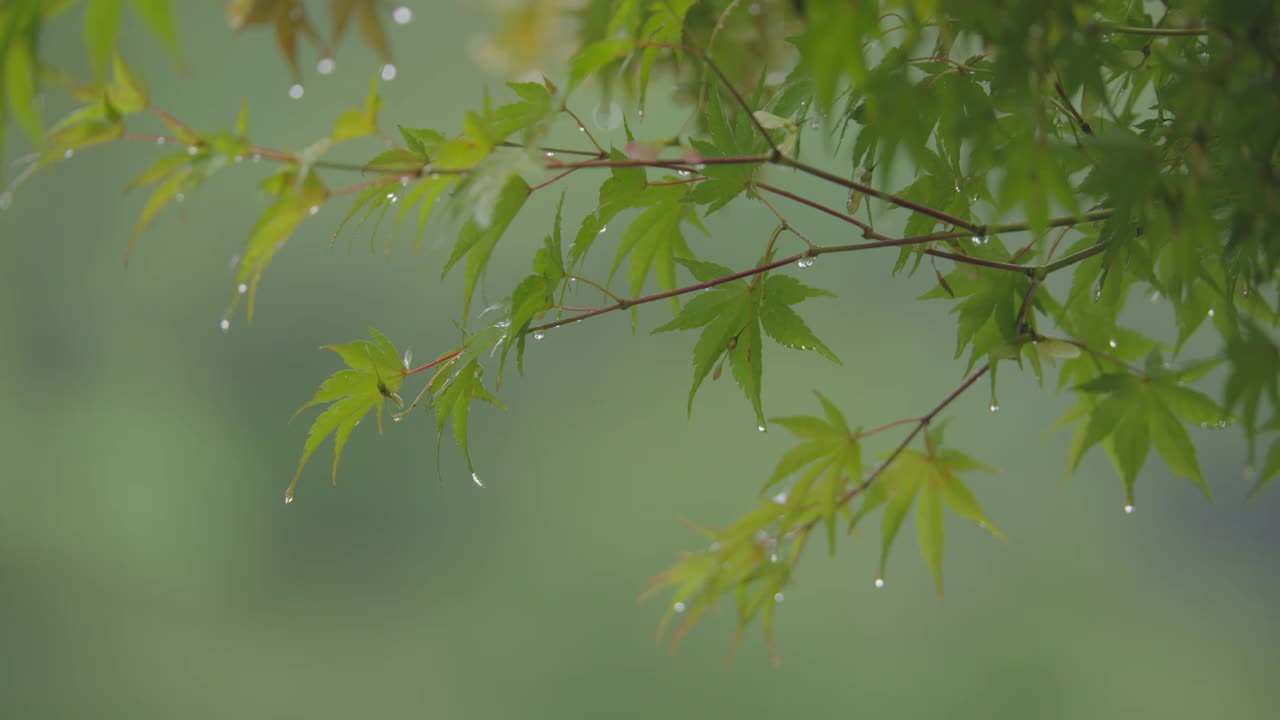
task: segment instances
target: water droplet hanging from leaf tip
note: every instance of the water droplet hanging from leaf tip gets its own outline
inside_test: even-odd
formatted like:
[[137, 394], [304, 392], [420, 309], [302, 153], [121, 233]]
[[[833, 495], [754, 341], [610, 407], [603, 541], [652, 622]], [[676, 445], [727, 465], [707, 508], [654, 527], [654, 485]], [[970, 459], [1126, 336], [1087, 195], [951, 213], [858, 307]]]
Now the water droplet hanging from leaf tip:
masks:
[[484, 486], [477, 474], [474, 471], [471, 475], [471, 479], [476, 486], [483, 488]]
[[230, 326], [230, 321], [224, 318], [220, 322], [220, 328], [223, 333], [229, 332]]
[[381, 70], [381, 77], [383, 81], [389, 81], [394, 80], [397, 74], [397, 69], [395, 65], [391, 63], [386, 63]]
[[393, 14], [393, 18], [394, 22], [400, 25], [405, 25], [411, 22], [413, 13], [411, 9], [403, 4], [394, 9]]
[[[295, 83], [288, 89], [288, 94], [291, 99], [297, 100], [303, 97], [305, 90], [303, 86], [299, 83]], [[257, 158], [255, 154], [255, 161]]]
[[989, 407], [989, 412], [995, 413], [1000, 410], [1000, 405], [996, 402], [992, 402]]
[[329, 57], [326, 57], [319, 60], [316, 67], [318, 73], [322, 75], [328, 75], [333, 73], [336, 68], [336, 63], [334, 59]]
[[876, 589], [880, 589], [884, 588], [885, 584], [885, 580], [882, 578], [876, 578], [874, 582], [874, 586]]
[[1132, 504], [1126, 504], [1123, 509], [1126, 515], [1132, 514], [1136, 507]]
[[681, 602], [676, 602], [673, 606], [674, 612], [678, 614], [684, 612], [686, 608], [685, 603]]

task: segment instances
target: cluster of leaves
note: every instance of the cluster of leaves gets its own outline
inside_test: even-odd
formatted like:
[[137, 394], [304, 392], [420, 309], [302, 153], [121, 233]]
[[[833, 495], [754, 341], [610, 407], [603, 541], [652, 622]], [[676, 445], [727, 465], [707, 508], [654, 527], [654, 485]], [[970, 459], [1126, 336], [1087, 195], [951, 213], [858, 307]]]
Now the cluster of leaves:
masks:
[[[736, 605], [739, 635], [759, 619], [773, 648], [772, 621], [813, 529], [822, 527], [831, 552], [872, 513], [881, 515], [880, 586], [891, 547], [913, 506], [920, 551], [941, 592], [946, 509], [1002, 537], [960, 474], [992, 469], [944, 443], [942, 414], [958, 396], [989, 379], [993, 411], [1000, 371], [1028, 367], [1042, 383], [1050, 372], [1079, 399], [1059, 424], [1076, 426], [1067, 471], [1100, 444], [1118, 471], [1128, 509], [1152, 446], [1169, 468], [1211, 494], [1187, 426], [1240, 426], [1253, 456], [1266, 446], [1254, 493], [1280, 473], [1280, 344], [1276, 341], [1280, 213], [1280, 65], [1280, 9], [1265, 0], [1149, 6], [1120, 0], [1007, 4], [953, 0], [864, 3], [712, 0], [591, 0], [572, 10], [579, 36], [564, 82], [512, 82], [512, 101], [465, 112], [458, 133], [400, 125], [400, 143], [355, 167], [324, 159], [335, 143], [379, 134], [379, 89], [337, 118], [332, 133], [294, 154], [251, 144], [244, 112], [229, 132], [199, 132], [152, 106], [143, 83], [110, 49], [114, 30], [89, 40], [98, 74], [111, 63], [111, 78], [90, 84], [84, 107], [46, 133], [29, 111], [32, 57], [31, 9], [1, 14], [8, 106], [42, 143], [41, 164], [94, 143], [123, 138], [125, 117], [146, 111], [161, 118], [182, 150], [159, 160], [135, 185], [155, 184], [137, 229], [216, 170], [249, 158], [280, 163], [262, 186], [272, 200], [250, 233], [237, 280], [250, 319], [262, 273], [298, 225], [325, 201], [351, 194], [355, 200], [334, 237], [353, 219], [374, 220], [371, 245], [392, 207], [397, 225], [417, 209], [419, 239], [443, 202], [458, 225], [443, 273], [459, 268], [464, 280], [460, 344], [417, 368], [384, 336], [332, 347], [345, 364], [305, 407], [325, 406], [312, 425], [288, 500], [310, 456], [332, 437], [334, 474], [353, 428], [391, 402], [397, 420], [420, 406], [434, 413], [438, 439], [449, 429], [479, 484], [469, 444], [468, 421], [475, 402], [499, 404], [484, 375], [495, 368], [498, 387], [513, 348], [520, 373], [527, 341], [564, 324], [627, 310], [636, 329], [643, 305], [670, 303], [674, 315], [652, 331], [696, 330], [689, 410], [702, 383], [728, 367], [762, 429], [775, 422], [801, 440], [779, 462], [752, 509], [723, 529], [699, 529], [711, 544], [655, 578], [651, 590], [673, 593], [661, 626], [681, 615], [676, 640], [727, 595]], [[821, 394], [822, 416], [765, 418], [763, 338], [840, 363], [796, 310], [803, 300], [835, 294], [800, 282], [785, 271], [827, 255], [891, 249], [899, 255], [894, 272], [916, 273], [927, 261], [937, 285], [923, 297], [948, 303], [956, 320], [955, 359], [964, 358], [965, 381], [926, 413], [862, 430]], [[499, 303], [474, 318], [472, 299], [504, 237], [533, 195], [569, 173], [600, 173], [598, 200], [566, 245], [562, 207], [524, 276]], [[628, 123], [623, 147], [602, 147], [570, 109], [591, 80], [644, 106], [661, 76], [670, 75], [692, 119], [678, 138], [637, 137]], [[690, 228], [706, 233], [705, 217], [758, 201], [778, 218], [754, 264], [738, 269], [707, 261]], [[232, 2], [233, 25], [271, 24], [296, 75], [296, 38], [317, 36], [299, 2]], [[527, 55], [562, 4], [532, 1], [502, 20], [512, 55]], [[846, 222], [853, 243], [816, 245], [770, 201], [778, 198]], [[782, 166], [848, 191], [846, 207], [834, 208], [761, 178], [765, 166]], [[1162, 299], [1178, 330], [1168, 342], [1134, 329], [1129, 299], [1142, 294]], [[386, 53], [376, 2], [333, 2], [334, 38], [356, 17], [376, 50]], [[590, 147], [550, 148], [544, 143], [554, 125], [572, 122]], [[584, 259], [603, 243], [615, 243], [608, 277], [587, 278]], [[905, 435], [868, 468], [862, 445], [891, 431]], [[1185, 353], [1206, 323], [1221, 350], [1199, 358]], [[824, 128], [821, 165], [809, 163], [802, 140], [812, 127]], [[796, 234], [808, 250], [784, 257], [776, 242], [783, 233]], [[332, 173], [363, 172], [360, 183], [330, 191]], [[420, 374], [425, 378], [415, 400], [404, 405], [399, 393]], [[1202, 389], [1214, 377], [1225, 378], [1219, 400]], [[565, 303], [571, 294], [602, 302], [586, 308]], [[606, 235], [603, 229], [621, 220], [627, 230]], [[98, 13], [121, 3], [90, 2]]]

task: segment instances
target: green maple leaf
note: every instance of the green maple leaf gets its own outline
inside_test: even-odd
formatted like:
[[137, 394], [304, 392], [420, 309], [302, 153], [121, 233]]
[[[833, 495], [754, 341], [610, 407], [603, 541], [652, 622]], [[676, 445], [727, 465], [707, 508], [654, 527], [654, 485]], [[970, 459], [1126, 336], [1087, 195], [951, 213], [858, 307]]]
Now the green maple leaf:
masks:
[[1161, 362], [1148, 362], [1148, 375], [1144, 377], [1129, 373], [1108, 373], [1076, 386], [1075, 390], [1082, 395], [1081, 402], [1066, 414], [1059, 424], [1088, 417], [1088, 421], [1079, 426], [1071, 450], [1068, 471], [1073, 471], [1090, 448], [1102, 442], [1125, 485], [1127, 506], [1134, 505], [1134, 486], [1152, 445], [1173, 472], [1193, 482], [1212, 500], [1212, 493], [1199, 465], [1194, 445], [1182, 423], [1187, 422], [1215, 426], [1227, 423], [1227, 413], [1209, 397], [1180, 383], [1184, 378], [1178, 373], [1160, 369]]
[[812, 516], [821, 517], [826, 527], [830, 552], [834, 557], [836, 542], [836, 518], [839, 513], [847, 514], [845, 493], [858, 486], [862, 478], [861, 446], [858, 432], [851, 430], [840, 410], [823, 395], [816, 393], [824, 408], [824, 418], [805, 416], [772, 418], [771, 422], [781, 425], [803, 439], [802, 443], [792, 448], [783, 455], [764, 487], [765, 492], [789, 477], [795, 477], [794, 482], [784, 495], [787, 515], [796, 517], [797, 524], [806, 524]]
[[943, 592], [942, 562], [945, 537], [943, 507], [949, 508], [955, 514], [977, 524], [1002, 541], [1005, 536], [986, 515], [971, 490], [955, 474], [972, 470], [995, 472], [992, 468], [956, 450], [940, 448], [941, 431], [933, 430], [932, 452], [925, 453], [914, 450], [904, 450], [885, 468], [866, 494], [863, 504], [854, 515], [854, 524], [874, 508], [885, 505], [881, 529], [882, 543], [879, 577], [884, 578], [891, 548], [912, 506], [916, 506], [917, 537], [921, 553], [934, 578], [938, 594]]
[[[737, 280], [721, 284], [693, 297], [673, 320], [656, 329], [653, 333], [704, 328], [694, 346], [694, 377], [688, 400], [688, 409], [691, 414], [693, 400], [701, 384], [721, 359], [727, 357], [734, 378], [753, 406], [760, 428], [766, 427], [761, 398], [762, 372], [762, 334], [767, 334], [784, 346], [814, 351], [838, 363], [838, 358], [816, 336], [790, 307], [810, 297], [833, 296], [829, 292], [809, 287], [788, 276], [771, 274], [762, 281]], [[681, 260], [682, 264], [700, 281], [706, 282], [733, 274], [727, 267], [699, 261]]]
[[342, 452], [353, 430], [370, 411], [376, 411], [378, 432], [382, 432], [382, 411], [384, 403], [393, 402], [397, 407], [402, 403], [397, 393], [407, 373], [395, 346], [378, 331], [370, 328], [372, 341], [360, 340], [348, 344], [324, 346], [339, 355], [348, 366], [326, 379], [317, 392], [298, 412], [317, 405], [328, 403], [328, 407], [313, 421], [294, 477], [286, 494], [286, 502], [292, 502], [298, 480], [303, 469], [317, 448], [332, 434], [335, 440], [332, 479], [335, 484]]
[[629, 224], [618, 250], [609, 277], [611, 281], [625, 259], [630, 261], [627, 276], [631, 295], [639, 295], [650, 272], [654, 275], [661, 290], [670, 290], [676, 287], [676, 259], [689, 259], [693, 256], [681, 231], [682, 222], [696, 220], [691, 208], [685, 201], [688, 191], [684, 186], [649, 187], [637, 200], [645, 210]]

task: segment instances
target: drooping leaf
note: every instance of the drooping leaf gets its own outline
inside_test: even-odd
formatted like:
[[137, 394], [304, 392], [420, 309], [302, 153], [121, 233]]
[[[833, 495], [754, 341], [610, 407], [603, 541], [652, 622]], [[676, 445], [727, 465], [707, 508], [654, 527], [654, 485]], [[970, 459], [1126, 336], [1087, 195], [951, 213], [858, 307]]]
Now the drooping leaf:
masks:
[[298, 411], [327, 402], [328, 407], [313, 421], [294, 477], [286, 493], [286, 503], [292, 502], [301, 472], [317, 448], [332, 434], [335, 440], [332, 480], [336, 484], [337, 471], [345, 445], [353, 430], [370, 411], [375, 411], [378, 429], [381, 433], [383, 404], [390, 401], [398, 408], [401, 402], [397, 393], [406, 375], [406, 370], [395, 347], [384, 335], [371, 328], [372, 341], [361, 340], [346, 344], [324, 346], [339, 355], [347, 365], [346, 369], [338, 371], [323, 383], [313, 398]]

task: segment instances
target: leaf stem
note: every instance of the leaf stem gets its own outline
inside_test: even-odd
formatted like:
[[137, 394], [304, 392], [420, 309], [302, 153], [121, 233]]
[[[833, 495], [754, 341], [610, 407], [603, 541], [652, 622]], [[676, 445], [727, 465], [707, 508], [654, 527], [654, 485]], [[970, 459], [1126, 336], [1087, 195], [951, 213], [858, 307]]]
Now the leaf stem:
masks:
[[464, 352], [462, 348], [441, 357], [431, 362], [405, 372], [405, 377], [419, 373], [448, 362], [454, 360]]

